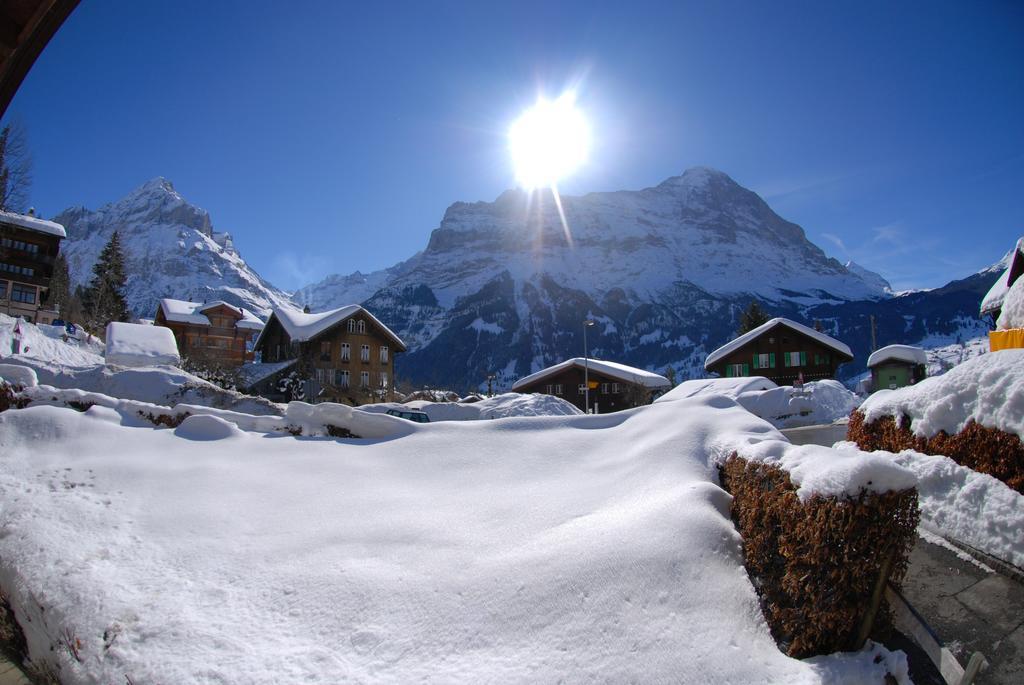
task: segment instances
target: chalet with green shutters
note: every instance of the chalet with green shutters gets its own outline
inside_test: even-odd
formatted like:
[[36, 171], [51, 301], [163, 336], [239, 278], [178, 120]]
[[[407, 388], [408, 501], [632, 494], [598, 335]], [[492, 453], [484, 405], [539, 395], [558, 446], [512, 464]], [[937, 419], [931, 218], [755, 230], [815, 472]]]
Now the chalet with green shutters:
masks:
[[792, 385], [796, 380], [810, 381], [834, 378], [839, 365], [853, 360], [853, 354], [848, 346], [822, 332], [785, 318], [775, 318], [735, 339], [711, 353], [705, 361], [705, 370], [723, 377], [763, 376], [780, 385]]

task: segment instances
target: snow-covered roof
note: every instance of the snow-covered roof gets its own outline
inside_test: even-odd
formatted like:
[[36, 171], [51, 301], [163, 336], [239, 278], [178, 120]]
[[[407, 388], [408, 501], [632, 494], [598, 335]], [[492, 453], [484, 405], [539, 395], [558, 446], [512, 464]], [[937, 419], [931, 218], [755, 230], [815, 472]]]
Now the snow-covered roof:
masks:
[[131, 367], [165, 365], [176, 366], [181, 362], [175, 339], [171, 330], [167, 327], [117, 322], [110, 322], [106, 329], [106, 350], [105, 357], [107, 364]]
[[806, 336], [852, 359], [854, 355], [847, 345], [823, 333], [804, 325], [785, 318], [774, 318], [752, 330], [740, 336], [712, 352], [707, 358], [704, 365], [705, 369], [759, 337], [775, 327], [781, 325]]
[[[379, 326], [403, 351], [406, 345], [396, 334], [360, 305], [348, 305], [337, 309], [316, 313], [307, 313], [293, 309], [274, 306], [271, 317], [277, 319], [288, 335], [292, 342], [304, 342], [312, 339], [338, 324], [357, 314], [364, 316]], [[257, 346], [261, 342], [257, 339]]]
[[66, 238], [66, 229], [60, 224], [35, 217], [10, 212], [0, 211], [0, 223], [5, 223], [15, 225], [29, 230], [59, 237], [60, 238]]
[[868, 368], [871, 368], [886, 361], [896, 360], [916, 364], [927, 364], [927, 356], [925, 352], [922, 348], [911, 346], [898, 344], [894, 344], [881, 348], [870, 355], [867, 361]]
[[701, 395], [722, 395], [735, 399], [741, 394], [746, 392], [771, 390], [778, 387], [776, 383], [764, 377], [758, 376], [745, 377], [696, 379], [683, 382], [656, 400], [661, 403], [679, 400]]
[[645, 370], [617, 363], [590, 358], [573, 358], [541, 370], [520, 379], [513, 384], [512, 390], [515, 391], [546, 377], [554, 375], [574, 366], [581, 368], [587, 367], [591, 370], [625, 382], [638, 384], [648, 388], [659, 388], [670, 387], [671, 383], [664, 376]]
[[221, 300], [205, 303], [188, 302], [164, 297], [160, 302], [160, 306], [166, 320], [175, 322], [209, 326], [211, 322], [206, 315], [202, 313], [216, 307], [226, 307], [239, 314], [242, 318], [237, 321], [236, 327], [245, 329], [262, 330], [264, 326], [263, 321], [244, 308], [235, 306]]
[[980, 308], [980, 314], [985, 315], [1001, 308], [1005, 297], [1011, 286], [1010, 278], [1017, 265], [1017, 272], [1021, 272], [1022, 266], [1016, 264], [1018, 260], [1024, 260], [1024, 236], [1017, 241], [1013, 253], [1009, 256], [1007, 268], [992, 286], [983, 299]]
[[260, 382], [270, 376], [297, 363], [298, 359], [292, 359], [284, 361], [271, 363], [246, 363], [237, 369], [237, 373], [244, 385], [250, 387], [255, 384]]

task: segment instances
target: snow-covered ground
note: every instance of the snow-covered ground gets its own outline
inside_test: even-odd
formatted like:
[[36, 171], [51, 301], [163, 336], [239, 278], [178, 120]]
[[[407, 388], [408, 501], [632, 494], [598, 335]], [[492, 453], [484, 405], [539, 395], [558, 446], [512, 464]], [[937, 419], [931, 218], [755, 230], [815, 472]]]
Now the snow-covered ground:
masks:
[[505, 418], [519, 416], [564, 416], [579, 415], [583, 413], [574, 405], [560, 398], [543, 394], [510, 393], [501, 394], [472, 403], [434, 402], [423, 400], [416, 400], [405, 403], [385, 403], [362, 405], [360, 409], [371, 412], [385, 412], [390, 409], [407, 411], [414, 410], [425, 412], [432, 422], [443, 421], [460, 421]]
[[702, 379], [683, 382], [656, 401], [661, 403], [702, 395], [720, 395], [734, 399], [747, 410], [778, 428], [789, 428], [830, 423], [847, 417], [859, 403], [858, 397], [847, 389], [839, 381], [829, 380], [809, 382], [799, 389], [789, 386], [777, 386], [774, 382], [762, 377], [745, 377], [739, 378]]
[[738, 536], [728, 516], [728, 497], [716, 484], [715, 463], [735, 450], [789, 467], [803, 495], [907, 487], [916, 477], [887, 458], [821, 448], [793, 448], [772, 427], [721, 396], [708, 395], [602, 416], [564, 416], [418, 424], [336, 405], [288, 405], [288, 419], [379, 427], [376, 439], [337, 440], [241, 430], [228, 414], [191, 416], [175, 430], [141, 425], [129, 407], [93, 407], [84, 413], [46, 405], [0, 413], [0, 581], [25, 626], [32, 658], [58, 665], [64, 683], [148, 682], [187, 683], [376, 682], [582, 682], [881, 683], [887, 667], [907, 684], [904, 656], [870, 646], [862, 653], [796, 661], [778, 651], [764, 623], [753, 589], [742, 566]]
[[183, 403], [208, 405], [256, 414], [280, 413], [280, 407], [263, 399], [225, 390], [207, 381], [173, 366], [155, 366], [131, 368], [107, 364], [103, 355], [105, 346], [103, 342], [81, 331], [64, 341], [66, 331], [63, 327], [22, 323], [22, 353], [11, 355], [13, 332], [16, 320], [0, 313], [0, 363], [22, 365], [34, 370], [41, 384], [100, 393], [114, 397], [164, 405]]
[[941, 376], [928, 378], [915, 385], [893, 390], [881, 390], [869, 397], [860, 407], [867, 421], [871, 422], [883, 416], [908, 415], [911, 420], [911, 430], [917, 435], [931, 437], [942, 431], [952, 434], [959, 432], [972, 419], [980, 425], [998, 429], [1024, 438], [1024, 349], [1009, 349], [991, 353], [969, 359]]

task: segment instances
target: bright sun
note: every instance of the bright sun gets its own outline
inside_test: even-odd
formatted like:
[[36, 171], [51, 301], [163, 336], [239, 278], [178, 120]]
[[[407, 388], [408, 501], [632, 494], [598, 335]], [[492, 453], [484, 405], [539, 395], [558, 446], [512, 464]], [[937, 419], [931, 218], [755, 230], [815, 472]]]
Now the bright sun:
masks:
[[584, 115], [575, 105], [575, 94], [569, 91], [553, 101], [542, 98], [513, 123], [509, 131], [509, 146], [518, 182], [525, 188], [554, 187], [558, 181], [571, 174], [586, 161], [590, 142], [590, 130]]

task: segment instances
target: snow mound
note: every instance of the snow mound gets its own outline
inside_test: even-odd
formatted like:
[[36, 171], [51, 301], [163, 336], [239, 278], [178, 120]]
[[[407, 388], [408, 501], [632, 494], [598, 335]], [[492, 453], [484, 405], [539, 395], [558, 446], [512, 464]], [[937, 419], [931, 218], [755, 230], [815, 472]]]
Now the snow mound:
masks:
[[[77, 366], [103, 364], [104, 343], [80, 330], [73, 335], [69, 335], [63, 326], [37, 325], [21, 321], [22, 339], [21, 353], [13, 358], [18, 361], [27, 360], [45, 361], [52, 364]], [[18, 319], [0, 313], [0, 357], [9, 357], [12, 347], [15, 326]]]
[[880, 390], [867, 399], [861, 406], [867, 422], [872, 422], [881, 417], [907, 415], [911, 420], [911, 430], [918, 436], [931, 437], [942, 431], [951, 434], [959, 433], [971, 419], [983, 426], [998, 429], [1024, 438], [1024, 349], [1010, 349], [990, 353], [967, 360], [941, 376], [927, 378], [915, 385], [893, 390]]
[[[898, 464], [915, 473], [918, 479], [919, 504], [922, 516], [922, 526], [949, 539], [960, 541], [1020, 568], [1024, 568], [1024, 538], [1020, 535], [1024, 527], [1024, 496], [994, 477], [965, 468], [946, 456], [927, 455], [908, 449], [895, 455], [887, 452], [873, 453], [891, 458]], [[836, 445], [839, 450], [858, 450], [854, 443], [843, 442]]]
[[787, 428], [830, 423], [848, 416], [859, 402], [857, 396], [835, 380], [827, 380], [808, 382], [799, 390], [790, 386], [780, 386], [763, 377], [699, 379], [684, 382], [657, 400], [656, 403], [672, 402], [684, 398], [717, 395], [735, 400], [748, 411], [764, 419], [777, 428]]
[[176, 366], [180, 364], [180, 358], [174, 335], [170, 329], [162, 326], [116, 322], [110, 322], [106, 329], [106, 349], [105, 358], [107, 363], [128, 367], [161, 366]]
[[583, 413], [574, 405], [560, 398], [543, 394], [526, 394], [509, 392], [468, 404], [448, 402], [434, 402], [423, 400], [416, 400], [402, 404], [398, 403], [383, 403], [364, 405], [359, 408], [368, 412], [383, 413], [390, 409], [405, 410], [413, 409], [427, 414], [431, 422], [450, 421], [465, 421], [534, 416], [566, 416], [579, 415]]
[[12, 385], [28, 388], [38, 386], [38, 381], [37, 376], [34, 370], [25, 366], [13, 364], [0, 364], [0, 380], [6, 381]]
[[[740, 539], [728, 515], [728, 495], [716, 485], [717, 460], [736, 450], [802, 466], [804, 488], [835, 463], [873, 462], [871, 455], [792, 448], [776, 430], [726, 398], [711, 395], [612, 414], [419, 424], [338, 405], [288, 405], [288, 418], [404, 427], [404, 436], [389, 440], [350, 441], [267, 436], [204, 442], [165, 429], [133, 427], [63, 408], [36, 406], [0, 413], [0, 488], [7, 494], [0, 515], [0, 581], [27, 622], [29, 659], [48, 662], [71, 682], [151, 682], [191, 683], [480, 682], [636, 681], [721, 683], [883, 683], [874, 650], [808, 663], [788, 658], [773, 643], [742, 562]], [[224, 424], [190, 418], [182, 426], [190, 437], [225, 430]], [[66, 649], [53, 649], [67, 630], [74, 636], [80, 662]], [[914, 477], [885, 459], [896, 474], [887, 484], [902, 487]], [[846, 493], [859, 484], [831, 479], [827, 487]]]
[[174, 430], [177, 436], [188, 440], [203, 441], [221, 440], [244, 435], [236, 425], [220, 417], [208, 415], [193, 415], [188, 417]]

